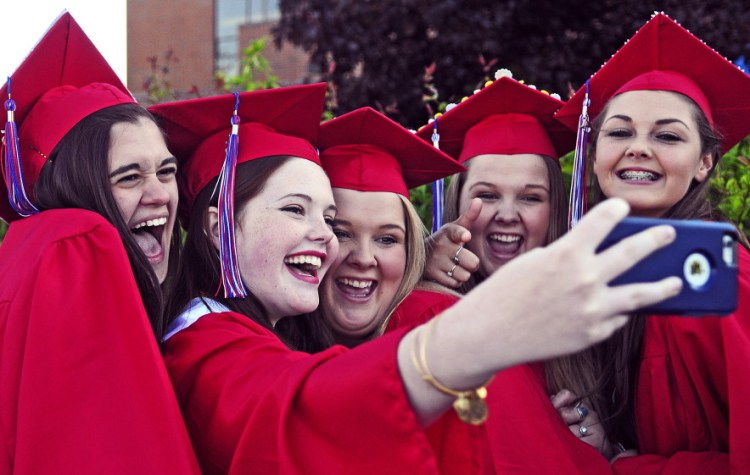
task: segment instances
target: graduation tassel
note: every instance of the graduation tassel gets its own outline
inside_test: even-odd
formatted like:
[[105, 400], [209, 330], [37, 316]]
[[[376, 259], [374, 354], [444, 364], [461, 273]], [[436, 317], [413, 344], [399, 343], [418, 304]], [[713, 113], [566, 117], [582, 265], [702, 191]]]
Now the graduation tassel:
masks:
[[219, 195], [218, 199], [220, 255], [222, 278], [222, 284], [224, 288], [224, 297], [229, 298], [244, 298], [248, 295], [241, 276], [237, 257], [235, 235], [234, 209], [235, 176], [238, 154], [239, 141], [238, 132], [240, 121], [238, 114], [239, 100], [239, 94], [235, 93], [235, 106], [231, 121], [232, 127], [227, 146], [225, 160], [219, 178]]
[[[432, 204], [432, 224], [431, 231], [433, 234], [439, 230], [443, 223], [444, 193], [444, 179], [440, 178], [432, 183], [432, 193], [433, 197]], [[438, 121], [437, 117], [433, 121], [433, 132], [431, 138], [434, 147], [439, 150], [439, 144], [440, 136], [438, 132]]]
[[571, 229], [581, 220], [586, 211], [587, 194], [586, 185], [586, 151], [590, 129], [588, 110], [590, 104], [589, 93], [589, 82], [585, 82], [585, 92], [581, 114], [579, 118], [571, 183], [568, 218], [568, 228]]
[[39, 212], [35, 205], [29, 200], [24, 186], [23, 173], [18, 140], [17, 128], [14, 119], [14, 113], [16, 105], [11, 96], [11, 79], [9, 76], [7, 81], [8, 89], [8, 98], [5, 102], [5, 108], [7, 112], [7, 120], [5, 126], [5, 134], [3, 140], [3, 177], [5, 181], [7, 189], [9, 202], [16, 213], [23, 217], [27, 217]]

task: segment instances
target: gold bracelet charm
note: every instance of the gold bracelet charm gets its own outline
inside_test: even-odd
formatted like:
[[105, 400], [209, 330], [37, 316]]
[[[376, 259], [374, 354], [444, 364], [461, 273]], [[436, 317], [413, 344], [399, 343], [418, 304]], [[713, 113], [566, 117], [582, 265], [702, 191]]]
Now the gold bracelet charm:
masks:
[[[412, 351], [412, 362], [424, 381], [428, 383], [441, 393], [455, 397], [453, 407], [457, 414], [460, 420], [468, 424], [479, 425], [485, 422], [488, 416], [488, 409], [485, 400], [487, 396], [487, 391], [486, 387], [492, 379], [492, 378], [479, 387], [472, 389], [459, 391], [447, 387], [437, 380], [431, 373], [428, 366], [426, 356], [426, 344], [427, 336], [421, 339], [421, 332], [429, 330], [427, 328], [419, 329], [415, 336], [415, 347], [418, 347], [419, 357], [417, 360], [416, 351]], [[434, 319], [425, 326], [430, 328], [435, 320]]]

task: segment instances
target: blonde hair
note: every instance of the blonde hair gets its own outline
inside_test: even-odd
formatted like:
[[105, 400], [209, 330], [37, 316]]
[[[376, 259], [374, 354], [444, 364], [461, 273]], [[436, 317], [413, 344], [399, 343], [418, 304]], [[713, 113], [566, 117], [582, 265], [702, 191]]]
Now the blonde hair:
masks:
[[[424, 273], [426, 254], [424, 241], [427, 235], [427, 231], [416, 209], [409, 199], [397, 193], [404, 213], [406, 236], [405, 242], [406, 258], [403, 276], [393, 299], [388, 304], [384, 319], [371, 334], [364, 337], [363, 341], [375, 338], [383, 334], [395, 310], [402, 302], [417, 286], [420, 282]], [[324, 322], [327, 320], [322, 316], [325, 311], [322, 299], [321, 304], [312, 315]]]

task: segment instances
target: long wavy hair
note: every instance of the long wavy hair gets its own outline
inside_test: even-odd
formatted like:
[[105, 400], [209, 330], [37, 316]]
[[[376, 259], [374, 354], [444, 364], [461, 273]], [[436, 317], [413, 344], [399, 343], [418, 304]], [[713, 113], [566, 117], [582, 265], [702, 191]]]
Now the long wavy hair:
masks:
[[156, 123], [153, 116], [144, 108], [136, 104], [120, 104], [103, 109], [86, 117], [75, 125], [55, 147], [41, 171], [33, 191], [33, 200], [40, 210], [63, 208], [78, 208], [96, 212], [112, 223], [119, 233], [130, 261], [131, 267], [156, 339], [160, 340], [166, 329], [166, 320], [164, 316], [162, 286], [167, 293], [171, 285], [171, 277], [179, 259], [180, 250], [179, 228], [175, 226], [169, 258], [168, 277], [161, 286], [150, 264], [133, 237], [113, 196], [109, 177], [108, 158], [111, 141], [110, 135], [112, 127], [119, 123], [137, 124], [140, 120], [149, 120]]
[[[645, 314], [635, 314], [625, 326], [606, 341], [582, 352], [555, 360], [546, 365], [546, 375], [549, 388], [552, 392], [567, 388], [586, 400], [597, 413], [610, 440], [624, 444], [627, 448], [637, 448], [634, 407], [635, 387], [639, 367], [645, 320]], [[678, 93], [673, 93], [690, 104], [692, 116], [697, 123], [701, 146], [701, 155], [710, 154], [713, 160], [713, 166], [705, 180], [700, 182], [693, 180], [686, 194], [664, 214], [663, 218], [678, 219], [692, 219], [731, 222], [717, 207], [719, 199], [712, 190], [709, 182], [721, 159], [721, 136], [710, 124], [702, 110], [688, 97]], [[592, 124], [592, 138], [589, 148], [589, 168], [591, 168], [595, 155], [596, 146], [603, 121], [609, 107], [605, 107]], [[589, 173], [591, 178], [595, 203], [605, 198], [593, 174]], [[748, 248], [747, 237], [739, 231], [741, 243]]]

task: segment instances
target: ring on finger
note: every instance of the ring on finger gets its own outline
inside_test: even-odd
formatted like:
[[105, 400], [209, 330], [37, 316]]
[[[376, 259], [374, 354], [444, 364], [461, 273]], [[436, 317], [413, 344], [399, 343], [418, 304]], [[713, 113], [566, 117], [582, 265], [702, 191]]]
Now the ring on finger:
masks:
[[447, 276], [452, 278], [455, 270], [457, 266], [455, 263], [449, 271], [447, 271]]
[[589, 431], [588, 427], [584, 426], [585, 425], [580, 425], [578, 430], [581, 437], [585, 437], [588, 435]]
[[583, 419], [588, 415], [589, 411], [587, 407], [581, 404], [580, 400], [576, 405], [575, 408], [580, 418]]
[[463, 249], [464, 248], [463, 245], [461, 246], [459, 246], [452, 260], [456, 265], [459, 264], [459, 255]]

